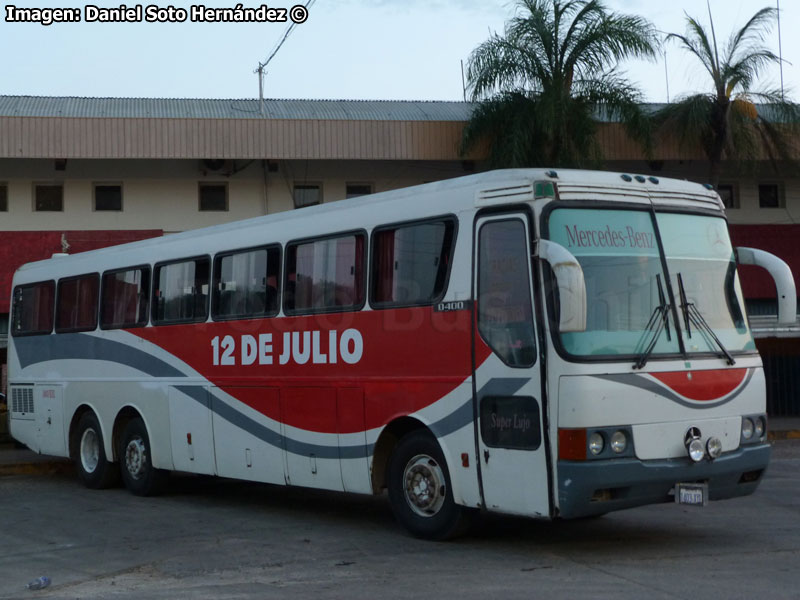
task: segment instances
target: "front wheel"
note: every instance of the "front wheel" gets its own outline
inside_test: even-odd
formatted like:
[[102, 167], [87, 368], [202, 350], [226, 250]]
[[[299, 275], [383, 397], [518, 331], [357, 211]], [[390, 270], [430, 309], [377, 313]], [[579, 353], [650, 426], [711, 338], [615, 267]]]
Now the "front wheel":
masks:
[[114, 465], [107, 460], [102, 433], [98, 420], [94, 413], [88, 412], [81, 416], [74, 434], [72, 446], [72, 454], [79, 478], [86, 487], [92, 489], [101, 489], [111, 487], [118, 479], [118, 474]]
[[156, 495], [162, 492], [167, 480], [167, 472], [153, 467], [151, 460], [151, 448], [146, 427], [141, 419], [137, 418], [128, 422], [123, 433], [119, 454], [122, 479], [127, 489], [136, 496], [149, 496]]
[[467, 524], [466, 509], [454, 503], [448, 468], [438, 443], [428, 431], [415, 431], [402, 438], [391, 455], [388, 470], [388, 490], [391, 507], [397, 521], [416, 536], [427, 539], [442, 540], [451, 538], [463, 532]]

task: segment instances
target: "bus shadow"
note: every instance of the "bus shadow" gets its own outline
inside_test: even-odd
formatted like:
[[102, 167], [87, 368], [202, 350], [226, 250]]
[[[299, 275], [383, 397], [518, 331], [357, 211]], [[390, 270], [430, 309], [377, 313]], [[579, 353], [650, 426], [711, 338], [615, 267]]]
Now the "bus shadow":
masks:
[[[682, 554], [695, 548], [703, 548], [712, 540], [716, 543], [737, 543], [736, 534], [723, 522], [689, 517], [677, 506], [663, 505], [608, 514], [600, 517], [571, 520], [543, 520], [485, 513], [474, 513], [471, 526], [465, 534], [452, 543], [461, 546], [499, 546], [507, 548], [536, 548], [542, 550], [595, 553], [613, 551], [624, 545], [627, 552], [634, 551], [645, 557], [651, 554], [663, 556], [665, 549], [674, 548]], [[282, 523], [295, 522], [299, 527], [324, 525], [344, 528], [343, 534], [371, 531], [381, 535], [398, 536], [413, 539], [393, 518], [386, 494], [372, 496], [288, 486], [238, 481], [212, 477], [179, 475], [172, 478], [165, 496], [175, 499], [190, 499], [192, 503], [227, 508], [239, 508], [256, 513], [268, 519], [275, 518]]]

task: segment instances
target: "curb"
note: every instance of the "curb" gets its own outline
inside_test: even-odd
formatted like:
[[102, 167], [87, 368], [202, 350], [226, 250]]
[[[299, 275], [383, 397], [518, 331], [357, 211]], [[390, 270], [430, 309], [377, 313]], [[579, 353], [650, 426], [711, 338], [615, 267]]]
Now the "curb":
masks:
[[26, 463], [6, 464], [0, 464], [0, 477], [27, 475], [51, 475], [74, 472], [74, 466], [70, 461], [62, 460], [57, 461], [53, 461]]
[[768, 439], [772, 441], [793, 440], [800, 439], [800, 430], [782, 430], [778, 431], [768, 431]]

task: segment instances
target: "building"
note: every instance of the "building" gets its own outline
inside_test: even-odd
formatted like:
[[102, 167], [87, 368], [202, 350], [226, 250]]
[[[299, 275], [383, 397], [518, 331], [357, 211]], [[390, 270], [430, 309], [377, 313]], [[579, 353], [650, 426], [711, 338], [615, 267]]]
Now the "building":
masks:
[[[269, 213], [457, 176], [486, 168], [481, 149], [466, 157], [458, 153], [462, 129], [471, 112], [470, 103], [453, 102], [266, 100], [227, 100], [0, 96], [0, 363], [4, 363], [12, 273], [20, 264], [66, 250], [73, 252]], [[728, 206], [734, 244], [761, 247], [786, 259], [796, 274], [800, 274], [800, 224], [800, 178], [779, 178], [765, 159], [750, 175], [728, 168], [718, 190]], [[701, 152], [684, 152], [674, 142], [660, 143], [651, 161], [642, 160], [640, 147], [627, 138], [618, 123], [603, 123], [600, 134], [608, 170], [683, 178], [704, 182], [708, 166]], [[768, 367], [780, 364], [782, 375], [771, 377], [771, 409], [774, 414], [800, 414], [800, 401], [794, 400], [795, 373], [800, 373], [800, 345], [795, 337], [779, 337], [774, 328], [761, 327], [759, 344]], [[774, 287], [767, 275], [745, 266], [742, 277], [751, 314], [768, 314], [774, 311]]]

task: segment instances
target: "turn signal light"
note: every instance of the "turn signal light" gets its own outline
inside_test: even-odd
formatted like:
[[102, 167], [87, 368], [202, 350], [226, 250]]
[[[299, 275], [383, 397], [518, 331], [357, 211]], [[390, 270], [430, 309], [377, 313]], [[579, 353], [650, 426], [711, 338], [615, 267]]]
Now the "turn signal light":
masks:
[[586, 429], [559, 429], [559, 459], [564, 460], [586, 460], [587, 438], [587, 434]]

